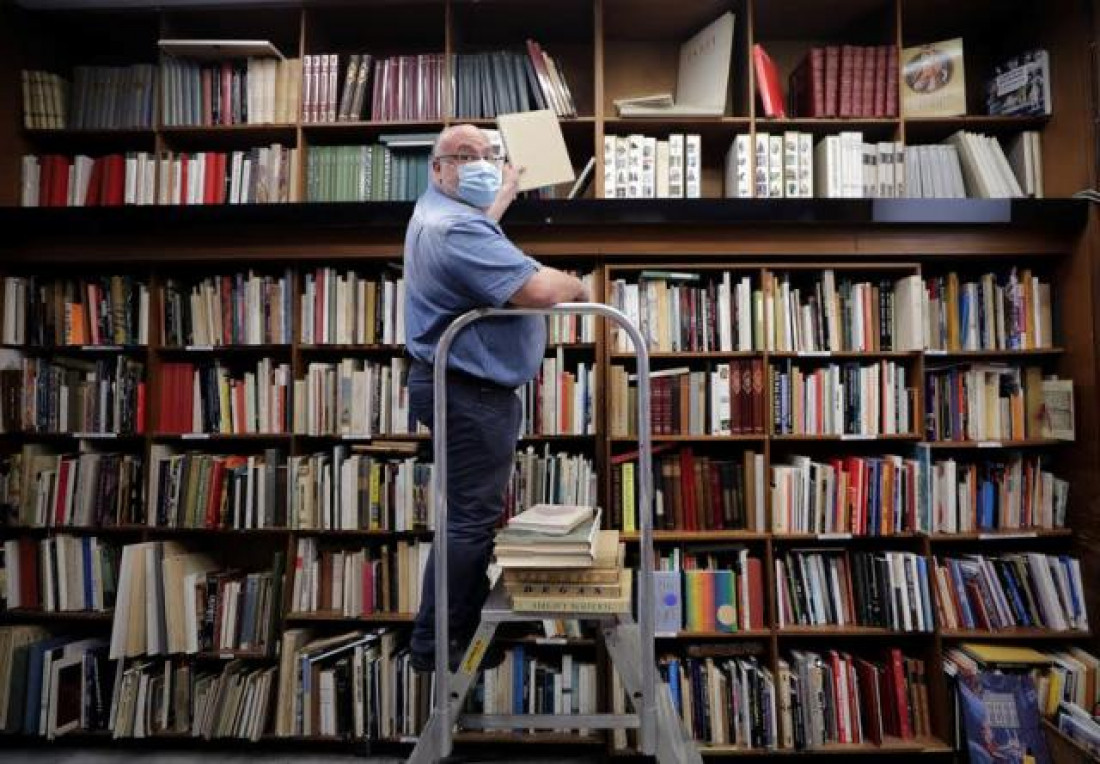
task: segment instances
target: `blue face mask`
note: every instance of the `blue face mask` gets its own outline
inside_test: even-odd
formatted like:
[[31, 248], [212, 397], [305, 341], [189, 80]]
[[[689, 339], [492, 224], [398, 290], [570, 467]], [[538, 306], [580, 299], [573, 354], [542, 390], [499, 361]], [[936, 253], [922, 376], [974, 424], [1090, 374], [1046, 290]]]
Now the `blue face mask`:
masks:
[[458, 169], [459, 181], [457, 192], [459, 198], [475, 207], [486, 209], [492, 204], [501, 186], [501, 170], [495, 163], [484, 160], [478, 160], [461, 165]]

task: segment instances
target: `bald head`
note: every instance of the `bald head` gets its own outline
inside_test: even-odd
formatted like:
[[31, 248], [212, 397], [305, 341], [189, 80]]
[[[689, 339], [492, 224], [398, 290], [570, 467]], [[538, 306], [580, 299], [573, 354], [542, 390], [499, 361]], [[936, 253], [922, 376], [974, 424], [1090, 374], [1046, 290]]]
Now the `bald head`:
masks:
[[457, 198], [458, 179], [458, 164], [443, 158], [459, 154], [467, 154], [477, 156], [485, 156], [489, 154], [492, 147], [487, 135], [479, 128], [470, 124], [459, 124], [447, 128], [440, 132], [432, 151], [431, 178], [434, 185], [445, 194]]

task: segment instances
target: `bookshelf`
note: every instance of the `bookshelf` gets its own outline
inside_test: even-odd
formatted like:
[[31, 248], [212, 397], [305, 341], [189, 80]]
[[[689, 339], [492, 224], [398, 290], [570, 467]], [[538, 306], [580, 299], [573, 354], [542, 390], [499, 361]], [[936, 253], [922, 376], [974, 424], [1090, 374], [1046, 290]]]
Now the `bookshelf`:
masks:
[[[136, 358], [145, 365], [152, 402], [163, 363], [217, 361], [244, 368], [264, 357], [287, 363], [298, 379], [309, 365], [351, 358], [386, 363], [403, 352], [399, 344], [304, 343], [298, 300], [307, 275], [320, 266], [376, 276], [398, 259], [411, 204], [401, 202], [67, 209], [18, 209], [21, 153], [236, 150], [280, 142], [308, 154], [313, 147], [368, 143], [390, 132], [430, 132], [460, 120], [324, 123], [182, 127], [117, 130], [22, 130], [18, 71], [25, 66], [67, 71], [78, 63], [155, 63], [160, 36], [269, 38], [287, 56], [368, 51], [379, 56], [431, 53], [463, 54], [494, 50], [534, 36], [563, 66], [579, 110], [562, 124], [576, 169], [596, 154], [595, 180], [585, 199], [568, 202], [521, 200], [509, 211], [505, 228], [525, 251], [555, 266], [594, 273], [597, 293], [607, 295], [613, 279], [645, 269], [738, 273], [842, 271], [866, 279], [884, 273], [1001, 272], [1026, 262], [1054, 284], [1055, 346], [1024, 351], [835, 351], [827, 354], [775, 350], [654, 352], [654, 367], [709, 368], [723, 362], [761, 360], [765, 367], [896, 361], [921, 380], [934, 364], [993, 362], [1036, 366], [1076, 381], [1077, 440], [1073, 445], [1041, 439], [930, 443], [932, 458], [985, 459], [1009, 453], [1044, 454], [1071, 484], [1068, 528], [870, 536], [737, 529], [656, 531], [657, 548], [745, 547], [764, 563], [766, 626], [731, 633], [681, 631], [661, 636], [659, 653], [682, 654], [691, 648], [756, 643], [760, 660], [771, 669], [792, 649], [839, 649], [866, 656], [894, 646], [927, 663], [933, 736], [871, 744], [828, 745], [813, 755], [911, 754], [935, 760], [951, 759], [941, 657], [946, 646], [966, 639], [1097, 645], [1093, 633], [1022, 628], [990, 632], [937, 628], [925, 634], [863, 626], [777, 627], [774, 560], [792, 549], [911, 552], [929, 561], [949, 556], [1010, 551], [1075, 552], [1091, 581], [1100, 570], [1100, 552], [1092, 529], [1100, 490], [1096, 390], [1095, 213], [1069, 195], [1093, 184], [1091, 126], [1084, 83], [1066, 74], [1086, 67], [1085, 31], [1068, 3], [954, 4], [936, 0], [847, 0], [825, 7], [810, 0], [583, 0], [418, 1], [408, 4], [369, 2], [259, 8], [36, 12], [4, 7], [0, 36], [20, 30], [13, 44], [0, 44], [0, 101], [9, 117], [0, 121], [0, 276], [106, 272], [141, 276], [153, 294], [148, 345], [115, 347], [49, 345], [22, 349], [41, 358]], [[851, 129], [885, 140], [939, 141], [961, 128], [1009, 138], [1025, 129], [1043, 134], [1046, 200], [722, 200], [722, 159], [733, 136], [785, 129], [821, 136]], [[1051, 50], [1055, 111], [1050, 118], [988, 117], [770, 120], [760, 113], [751, 58], [752, 44], [765, 43], [785, 78], [811, 44], [906, 44], [961, 35], [966, 39], [969, 103], [976, 108], [986, 71], [1001, 54], [1040, 44]], [[291, 341], [253, 345], [165, 346], [160, 339], [160, 291], [170, 276], [191, 280], [251, 270], [270, 275], [290, 271], [294, 300]], [[679, 42], [725, 9], [735, 12], [736, 26], [728, 113], [711, 119], [627, 120], [616, 116], [613, 99], [672, 87]], [[355, 549], [430, 539], [430, 531], [180, 528], [128, 524], [102, 527], [0, 527], [0, 537], [98, 536], [117, 544], [174, 539], [201, 551], [248, 547], [259, 571], [278, 550], [292, 559], [300, 538], [316, 538], [322, 547]], [[601, 155], [604, 135], [635, 133], [663, 137], [672, 132], [699, 133], [703, 142], [703, 200], [603, 200]], [[368, 440], [296, 432], [193, 436], [162, 433], [151, 410], [145, 431], [136, 435], [4, 434], [0, 449], [9, 453], [32, 441], [66, 452], [84, 446], [144, 455], [147, 471], [156, 445], [215, 454], [261, 454], [270, 447], [295, 457]], [[920, 434], [860, 438], [771, 434], [770, 395], [765, 395], [765, 431], [726, 435], [658, 435], [653, 441], [714, 456], [753, 450], [764, 457], [765, 475], [789, 456], [912, 454], [923, 442]], [[592, 458], [602, 504], [609, 505], [611, 461], [634, 441], [610, 434], [608, 401], [597, 395], [594, 435], [531, 435], [520, 444]], [[290, 578], [279, 616], [281, 629], [312, 627], [321, 635], [385, 625], [406, 631], [412, 615], [395, 611], [348, 618], [331, 611], [295, 612], [289, 607]], [[109, 634], [112, 614], [13, 609], [0, 614], [0, 624], [37, 624], [78, 636]], [[602, 329], [593, 342], [563, 347], [566, 364], [595, 363], [598, 390], [607, 390], [609, 366], [632, 364]], [[533, 737], [543, 743], [609, 745], [606, 739], [548, 734]], [[589, 650], [585, 639], [521, 643], [532, 648]], [[767, 753], [716, 744], [704, 750], [715, 759]], [[221, 740], [174, 740], [204, 750], [237, 743]], [[467, 733], [459, 741], [498, 745], [502, 736]], [[107, 52], [96, 42], [107, 29], [123, 43]], [[73, 736], [88, 745], [113, 744], [106, 734]], [[332, 742], [319, 736], [288, 739], [299, 745]], [[225, 651], [212, 651], [200, 660], [219, 665]], [[385, 440], [424, 442], [418, 435], [397, 434]], [[284, 740], [266, 730], [261, 742], [279, 746]], [[1098, 592], [1087, 590], [1091, 613], [1098, 613]], [[626, 533], [629, 556], [635, 553], [637, 534]], [[922, 384], [914, 411], [923, 418]], [[305, 192], [304, 172], [293, 181]]]

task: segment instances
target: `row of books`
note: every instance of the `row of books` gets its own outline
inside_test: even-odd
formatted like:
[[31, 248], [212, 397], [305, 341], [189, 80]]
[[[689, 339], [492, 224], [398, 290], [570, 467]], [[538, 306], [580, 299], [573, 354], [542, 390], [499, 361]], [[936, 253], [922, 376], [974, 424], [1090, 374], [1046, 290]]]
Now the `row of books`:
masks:
[[[749, 450], [743, 452], [738, 459], [727, 459], [697, 454], [689, 446], [672, 453], [661, 453], [672, 449], [670, 444], [654, 448], [654, 528], [661, 529], [705, 530], [764, 529], [765, 496], [763, 455]], [[611, 525], [628, 532], [639, 530], [637, 452], [612, 457]]]
[[405, 280], [397, 275], [384, 273], [376, 279], [354, 271], [341, 272], [334, 268], [320, 268], [305, 274], [301, 297], [300, 341], [307, 345], [348, 344], [383, 345], [405, 344], [403, 300], [405, 291]]
[[149, 305], [149, 291], [147, 283], [128, 275], [62, 279], [15, 276], [4, 276], [2, 340], [4, 344], [48, 346], [79, 345], [143, 345], [148, 343]]
[[819, 463], [806, 456], [790, 456], [788, 464], [771, 466], [771, 531], [778, 533], [885, 535], [915, 531], [924, 527], [922, 512], [922, 465], [918, 460], [892, 455], [877, 457], [836, 457]]
[[140, 455], [97, 451], [93, 452], [58, 454], [40, 444], [24, 444], [19, 452], [4, 458], [1, 466], [7, 473], [3, 482], [3, 506], [11, 524], [36, 527], [103, 527], [136, 523], [143, 517], [143, 460]]
[[285, 433], [291, 429], [291, 397], [295, 386], [289, 364], [278, 362], [270, 358], [260, 358], [253, 369], [232, 369], [219, 362], [210, 363], [164, 362], [160, 369], [160, 392], [157, 408], [158, 431], [164, 433], [197, 433], [230, 434]]
[[1039, 367], [1021, 367], [998, 364], [969, 364], [928, 369], [925, 376], [926, 436], [929, 440], [961, 441], [1020, 440], [1055, 437], [1045, 408], [1045, 388], [1060, 386], [1063, 381], [1044, 378]]
[[[898, 68], [897, 47], [893, 45], [866, 46], [842, 45], [811, 48], [790, 75], [788, 97], [791, 116], [816, 118], [829, 117], [854, 118], [869, 117], [873, 118], [896, 117], [898, 113]], [[754, 62], [759, 77], [762, 63], [754, 54]], [[766, 75], [761, 84], [762, 88], [768, 86], [767, 72], [762, 72]], [[782, 112], [773, 113], [766, 112], [767, 116], [787, 116]]]
[[293, 310], [291, 301], [292, 277], [288, 270], [281, 275], [259, 274], [251, 270], [246, 273], [209, 277], [196, 282], [185, 283], [173, 278], [167, 279], [162, 290], [161, 300], [163, 313], [161, 342], [165, 346], [202, 346], [276, 344], [289, 344], [291, 340], [291, 323]]
[[308, 364], [305, 377], [293, 381], [293, 419], [293, 432], [311, 435], [335, 435], [364, 438], [379, 434], [404, 434], [409, 432], [409, 406], [407, 385], [408, 359], [394, 356], [388, 363], [346, 358], [335, 364], [318, 362]]
[[[593, 460], [584, 454], [552, 453], [549, 444], [544, 444], [540, 453], [531, 445], [517, 452], [515, 465], [504, 497], [504, 517], [510, 518], [537, 504], [583, 506], [595, 506], [599, 505], [597, 477]], [[434, 507], [428, 502], [428, 528], [434, 523]]]
[[597, 389], [595, 365], [591, 363], [578, 362], [572, 371], [568, 371], [562, 348], [558, 346], [555, 356], [544, 359], [535, 378], [524, 386], [520, 394], [522, 403], [521, 412], [522, 431], [524, 435], [559, 435], [570, 434], [589, 435], [595, 433]]
[[92, 536], [70, 536], [61, 534], [37, 541], [28, 537], [4, 540], [0, 560], [0, 578], [4, 583], [0, 607], [8, 609], [25, 609], [49, 612], [69, 612], [74, 611], [107, 612], [113, 607], [118, 583], [118, 554], [116, 549]]
[[764, 336], [766, 349], [771, 351], [805, 353], [828, 352], [853, 352], [912, 351], [921, 349], [924, 344], [921, 322], [922, 281], [919, 275], [914, 274], [895, 279], [882, 277], [875, 281], [858, 281], [845, 277], [838, 282], [835, 271], [827, 269], [804, 280], [790, 273], [766, 271], [763, 276]]
[[927, 277], [924, 284], [924, 295], [926, 322], [926, 346], [932, 350], [958, 351], [1003, 350], [1030, 350], [1054, 347], [1051, 283], [1027, 269], [1012, 269], [1006, 274], [985, 273], [971, 280], [952, 271], [945, 276]]
[[654, 628], [657, 633], [675, 635], [682, 631], [697, 633], [727, 633], [763, 629], [765, 624], [763, 564], [759, 558], [749, 556], [747, 548], [734, 549], [717, 552], [690, 552], [679, 548], [660, 555], [654, 576], [655, 596]]
[[932, 729], [929, 701], [929, 680], [924, 660], [905, 656], [898, 647], [884, 651], [881, 658], [867, 658], [833, 650], [823, 653], [791, 650], [789, 659], [781, 658], [777, 665], [780, 747], [801, 750], [814, 750], [830, 744], [883, 743], [887, 737], [903, 740], [929, 737]]
[[100, 639], [54, 636], [39, 625], [0, 627], [0, 729], [4, 732], [52, 738], [75, 731], [101, 731], [109, 728], [111, 719], [111, 699], [115, 676], [107, 660], [107, 643]]
[[159, 160], [156, 203], [163, 205], [180, 205], [277, 203], [297, 200], [296, 180], [298, 175], [299, 150], [276, 143], [269, 146], [229, 152], [162, 153]]
[[755, 138], [747, 134], [738, 134], [729, 146], [724, 160], [725, 182], [725, 196], [731, 198], [812, 198], [815, 194], [815, 173], [822, 170], [814, 150], [814, 136], [810, 133], [787, 131], [781, 134], [757, 133]]
[[452, 57], [451, 70], [455, 117], [462, 119], [490, 119], [502, 114], [545, 109], [551, 109], [560, 118], [574, 117], [578, 114], [565, 74], [564, 67], [546, 53], [536, 41], [527, 39], [526, 51], [500, 50], [468, 54], [458, 54]]
[[161, 62], [162, 104], [160, 109], [164, 126], [221, 126], [247, 124], [291, 123], [297, 111], [297, 82], [302, 76], [299, 60], [256, 56], [240, 59], [205, 63], [195, 60], [165, 56]]
[[190, 452], [178, 453], [170, 446], [154, 444], [150, 457], [147, 522], [158, 527], [257, 529], [287, 527], [288, 508], [286, 462], [279, 449], [265, 449], [261, 455], [237, 455]]
[[1052, 475], [1042, 457], [1017, 455], [1003, 460], [990, 460], [968, 463], [947, 459], [933, 463], [929, 477], [929, 530], [934, 533], [964, 533], [982, 531], [1065, 528], [1069, 489], [1068, 482]]
[[[678, 367], [650, 372], [650, 412], [652, 433], [658, 435], [721, 435], [764, 433], [764, 363], [762, 359], [747, 359], [725, 363], [716, 363], [710, 371], [694, 371], [688, 367]], [[615, 364], [609, 371], [609, 429], [612, 437], [637, 437], [638, 376]]]
[[390, 629], [323, 636], [306, 629], [292, 629], [285, 632], [281, 643], [277, 702], [273, 723], [274, 735], [284, 737], [316, 735], [390, 740], [419, 734], [427, 720], [431, 701], [431, 676], [412, 670], [408, 649], [400, 645], [398, 634]]
[[348, 446], [340, 445], [327, 452], [291, 456], [289, 460], [287, 493], [289, 497], [290, 526], [300, 530], [356, 530], [407, 531], [431, 528], [433, 523], [432, 488], [432, 465], [413, 458], [404, 458], [378, 453], [359, 453], [360, 447], [349, 453]]
[[334, 613], [351, 618], [380, 613], [415, 613], [419, 608], [423, 575], [432, 543], [423, 541], [397, 541], [392, 547], [388, 544], [355, 550], [319, 548], [318, 538], [298, 538], [289, 609], [296, 613]]
[[268, 654], [274, 650], [278, 638], [276, 627], [282, 611], [282, 590], [285, 567], [284, 552], [275, 551], [270, 570], [251, 572], [225, 568], [207, 554], [191, 552], [175, 540], [129, 544], [122, 547], [118, 578], [119, 583], [110, 641], [110, 658], [222, 651]]
[[99, 130], [151, 128], [153, 124], [153, 111], [156, 70], [151, 64], [138, 64], [130, 66], [74, 66], [72, 83], [55, 73], [33, 70], [22, 70], [23, 110], [23, 124], [26, 129], [70, 129]]
[[[762, 333], [761, 292], [752, 288], [752, 277], [748, 275], [735, 276], [728, 271], [704, 273], [646, 270], [640, 272], [635, 281], [617, 277], [611, 283], [610, 304], [625, 314], [639, 330], [650, 350], [661, 352], [716, 352], [749, 351], [761, 347], [757, 336]], [[613, 351], [621, 353], [633, 352], [633, 340], [617, 323], [612, 330]]]
[[934, 628], [933, 607], [928, 580], [928, 563], [921, 555], [907, 552], [847, 552], [839, 550], [792, 550], [775, 558], [775, 572], [777, 584], [776, 619], [779, 626], [843, 627], [855, 625], [901, 631], [930, 631]]
[[298, 149], [273, 144], [244, 151], [183, 153], [163, 152], [158, 156], [143, 152], [107, 155], [96, 159], [81, 155], [71, 158], [59, 155], [23, 156], [21, 205], [25, 207], [76, 207], [93, 206], [231, 204], [297, 201]]
[[416, 201], [426, 189], [430, 175], [430, 149], [434, 139], [434, 133], [426, 136], [380, 135], [379, 143], [370, 145], [320, 146], [312, 147], [307, 158], [306, 201], [313, 202]]
[[[596, 664], [565, 653], [556, 659], [534, 653], [523, 644], [505, 650], [503, 662], [499, 666], [484, 672], [472, 691], [467, 704], [467, 711], [471, 713], [500, 714], [556, 714], [564, 717], [597, 713], [598, 670]], [[569, 728], [568, 720], [564, 720], [559, 732], [578, 731], [577, 727]], [[582, 735], [588, 730], [580, 729]]]
[[157, 202], [156, 183], [157, 162], [153, 154], [145, 152], [129, 152], [125, 154], [110, 154], [95, 158], [83, 155], [71, 157], [56, 154], [42, 155], [23, 155], [21, 165], [21, 205], [25, 207], [67, 207], [147, 205]]
[[116, 680], [118, 688], [112, 697], [111, 713], [113, 738], [151, 738], [160, 735], [188, 735], [205, 739], [220, 738], [236, 738], [257, 741], [266, 730], [277, 674], [275, 667], [257, 667], [240, 660], [232, 660], [219, 670], [203, 670], [194, 662], [181, 658], [167, 658], [154, 660], [118, 661], [121, 673]]
[[933, 573], [938, 594], [939, 618], [946, 628], [994, 631], [1016, 627], [1063, 630], [1088, 630], [1088, 624], [1080, 562], [1071, 556], [1028, 553], [995, 556], [973, 555], [963, 558], [947, 558], [936, 563]]
[[[987, 136], [970, 133], [953, 136], [951, 142], [945, 144], [915, 145], [905, 147], [905, 179], [904, 196], [912, 198], [949, 198], [1019, 196], [1042, 198], [1044, 193], [1042, 151], [1039, 133], [1035, 131], [1023, 131], [1007, 142], [1008, 153], [993, 139]], [[1006, 172], [1005, 161], [1010, 171]]]
[[911, 434], [916, 426], [916, 390], [908, 386], [910, 372], [904, 364], [884, 360], [871, 364], [848, 363], [840, 364], [831, 363], [817, 368], [807, 369], [789, 360], [773, 367], [771, 380], [772, 406], [772, 432], [777, 435], [803, 435], [872, 437]]
[[673, 133], [665, 140], [639, 134], [623, 135], [604, 135], [604, 198], [698, 198], [702, 196], [702, 155], [700, 135]]
[[[301, 107], [301, 120], [306, 123], [356, 122], [363, 119], [368, 85], [371, 81], [373, 58], [370, 54], [350, 54], [347, 58], [345, 73], [340, 84], [341, 58], [338, 53], [305, 55], [302, 60]], [[376, 89], [378, 80], [372, 81]]]
[[133, 358], [120, 356], [92, 361], [68, 359], [21, 358], [0, 373], [0, 392], [3, 396], [2, 428], [7, 432], [137, 434], [144, 432], [145, 387], [143, 363]]
[[371, 109], [371, 120], [379, 122], [402, 121], [419, 122], [443, 120], [446, 112], [447, 90], [444, 54], [418, 54], [412, 55], [390, 56], [376, 60]]

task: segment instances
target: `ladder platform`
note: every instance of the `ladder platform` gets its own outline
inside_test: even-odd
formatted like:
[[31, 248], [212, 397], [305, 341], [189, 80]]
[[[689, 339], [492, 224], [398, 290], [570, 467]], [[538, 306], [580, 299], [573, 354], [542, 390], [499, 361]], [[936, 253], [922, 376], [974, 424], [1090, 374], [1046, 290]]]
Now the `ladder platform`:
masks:
[[482, 609], [482, 621], [492, 623], [525, 622], [544, 620], [577, 620], [611, 622], [632, 621], [633, 617], [629, 610], [624, 612], [596, 613], [570, 611], [554, 612], [532, 611], [513, 611], [510, 597], [503, 584], [502, 577], [498, 578]]
[[640, 720], [636, 714], [566, 714], [562, 715], [548, 714], [464, 714], [459, 717], [458, 722], [462, 728], [470, 730], [579, 729], [636, 729], [640, 727]]

